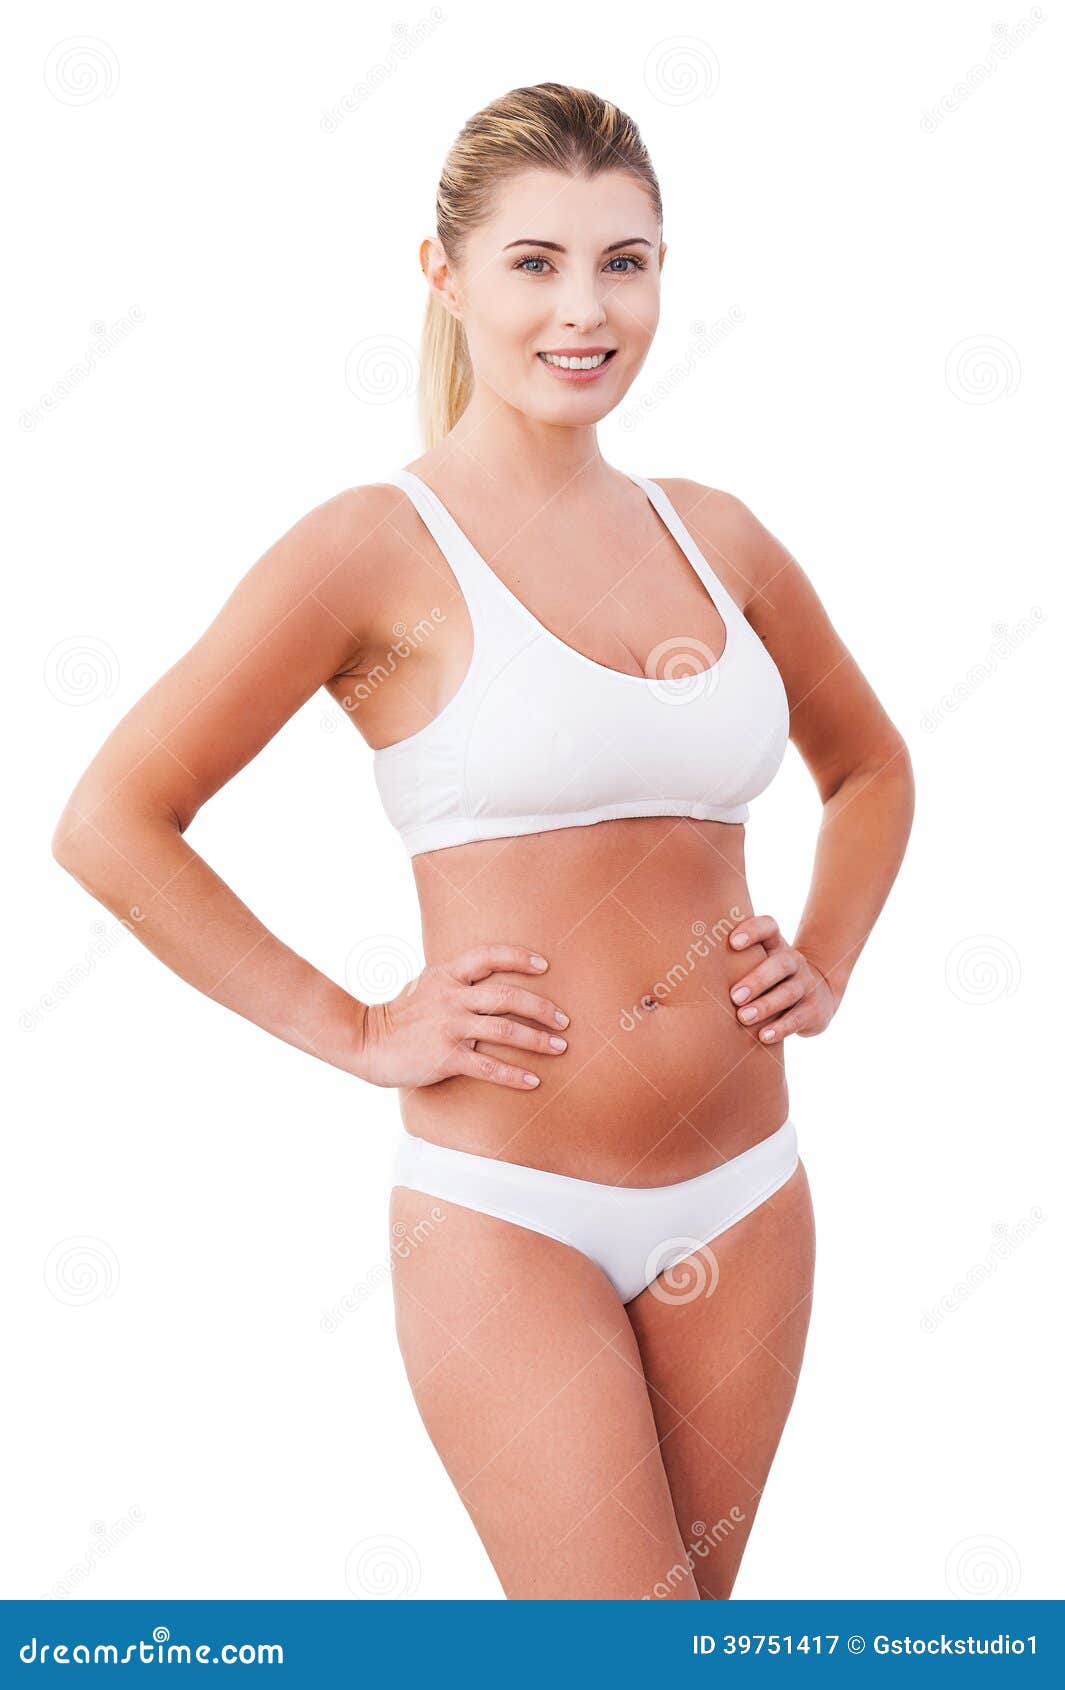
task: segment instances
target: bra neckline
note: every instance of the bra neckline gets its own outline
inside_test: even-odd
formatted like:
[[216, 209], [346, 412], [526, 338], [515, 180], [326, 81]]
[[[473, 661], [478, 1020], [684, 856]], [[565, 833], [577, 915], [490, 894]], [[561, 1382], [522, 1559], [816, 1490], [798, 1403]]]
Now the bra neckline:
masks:
[[538, 633], [563, 652], [606, 677], [667, 693], [679, 688], [715, 687], [735, 645], [735, 626], [731, 613], [734, 601], [712, 573], [692, 539], [691, 549], [697, 552], [707, 572], [721, 589], [723, 603], [719, 604], [709, 588], [678, 528], [680, 519], [663, 489], [650, 479], [623, 472], [641, 490], [679, 547], [723, 624], [725, 631], [725, 645], [713, 664], [685, 676], [663, 677], [633, 675], [601, 663], [572, 646], [549, 628], [513, 592], [482, 556], [439, 496], [417, 473], [401, 467], [395, 474], [420, 488], [481, 568], [489, 575], [505, 598]]

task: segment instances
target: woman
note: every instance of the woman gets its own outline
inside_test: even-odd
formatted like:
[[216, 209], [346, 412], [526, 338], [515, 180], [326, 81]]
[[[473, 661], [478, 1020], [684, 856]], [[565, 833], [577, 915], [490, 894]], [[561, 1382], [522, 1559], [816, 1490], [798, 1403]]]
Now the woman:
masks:
[[[513, 91], [470, 120], [452, 148], [437, 192], [438, 235], [421, 246], [430, 294], [421, 369], [426, 453], [384, 482], [347, 489], [308, 514], [249, 571], [200, 640], [121, 721], [73, 793], [56, 832], [55, 856], [116, 914], [140, 905], [136, 934], [185, 980], [278, 1036], [375, 1085], [398, 1087], [404, 1124], [391, 1207], [395, 1236], [418, 1238], [394, 1263], [397, 1331], [419, 1411], [510, 1598], [728, 1597], [796, 1386], [810, 1313], [815, 1225], [788, 1104], [782, 1043], [826, 1030], [897, 872], [911, 824], [913, 785], [908, 753], [795, 560], [735, 496], [685, 479], [657, 481], [613, 470], [599, 454], [595, 426], [621, 401], [644, 363], [658, 319], [664, 245], [659, 187], [634, 123], [587, 91], [551, 84]], [[280, 943], [182, 839], [194, 814], [324, 684], [372, 748], [379, 793], [410, 854], [423, 920], [425, 971], [391, 1003], [363, 1005]], [[773, 778], [790, 731], [825, 804], [811, 888], [794, 941], [750, 905], [742, 856], [749, 803]]]

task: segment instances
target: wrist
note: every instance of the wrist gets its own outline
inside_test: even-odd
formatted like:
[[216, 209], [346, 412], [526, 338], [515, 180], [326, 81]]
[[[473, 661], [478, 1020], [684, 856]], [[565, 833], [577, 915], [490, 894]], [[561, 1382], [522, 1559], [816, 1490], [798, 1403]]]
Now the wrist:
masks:
[[374, 1007], [351, 998], [350, 1007], [352, 1016], [350, 1060], [344, 1066], [352, 1076], [373, 1084], [378, 1084], [374, 1071], [375, 1020]]
[[[298, 1041], [308, 1053], [354, 1077], [365, 1077], [362, 1071], [366, 1056], [368, 1006], [330, 980], [313, 1007], [313, 1013], [303, 1015], [304, 1023], [308, 1030], [305, 1037]], [[304, 1004], [305, 1013], [312, 1006]]]
[[814, 961], [812, 965], [824, 980], [832, 999], [834, 1012], [839, 1008], [845, 988], [845, 983], [833, 977], [832, 973]]
[[816, 952], [808, 949], [800, 939], [796, 939], [795, 946], [809, 964], [821, 977], [827, 986], [833, 1001], [834, 1009], [838, 1009], [845, 991], [848, 977], [842, 969], [833, 967], [819, 958]]
[[382, 1042], [389, 1030], [388, 1007], [384, 1002], [367, 1005], [351, 1000], [358, 1011], [351, 1060], [347, 1065], [348, 1071], [354, 1076], [371, 1084], [387, 1088], [395, 1084], [394, 1080], [382, 1077]]

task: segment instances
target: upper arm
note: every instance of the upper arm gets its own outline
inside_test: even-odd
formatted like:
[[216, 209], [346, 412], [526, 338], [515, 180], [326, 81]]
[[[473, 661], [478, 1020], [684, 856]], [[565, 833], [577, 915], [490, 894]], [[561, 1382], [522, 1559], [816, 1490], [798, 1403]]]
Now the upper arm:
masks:
[[904, 740], [834, 626], [805, 572], [787, 548], [733, 495], [715, 492], [714, 526], [719, 545], [746, 585], [745, 615], [764, 642], [783, 678], [791, 713], [790, 736], [810, 770], [824, 801], [855, 768], [900, 756], [908, 758]]
[[264, 553], [240, 580], [199, 639], [150, 688], [116, 726], [74, 789], [57, 831], [53, 849], [76, 846], [81, 820], [107, 803], [118, 803], [171, 821], [184, 831], [205, 801], [246, 765], [359, 645], [374, 615], [375, 580], [380, 591], [374, 534], [391, 506], [388, 489], [366, 486], [341, 492], [304, 515]]

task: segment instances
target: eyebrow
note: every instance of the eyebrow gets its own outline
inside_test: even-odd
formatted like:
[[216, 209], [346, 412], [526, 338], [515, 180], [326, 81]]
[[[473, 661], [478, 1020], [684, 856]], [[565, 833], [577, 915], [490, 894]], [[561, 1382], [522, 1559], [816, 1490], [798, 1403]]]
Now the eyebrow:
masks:
[[[562, 244], [553, 241], [530, 238], [523, 238], [509, 243], [502, 250], [506, 251], [515, 246], [524, 245], [536, 246], [562, 253], [567, 250]], [[643, 237], [631, 237], [613, 243], [603, 249], [603, 253], [609, 253], [626, 246], [641, 244], [649, 248], [652, 244]]]

